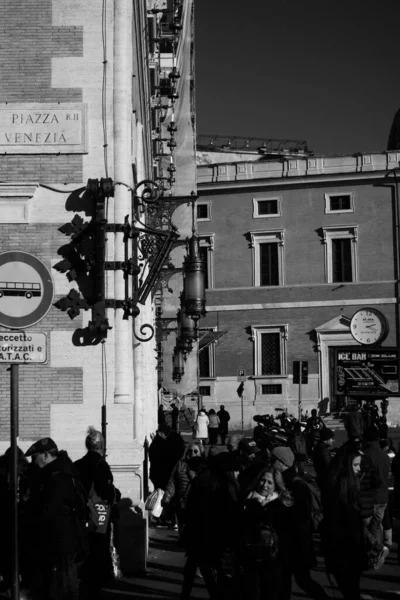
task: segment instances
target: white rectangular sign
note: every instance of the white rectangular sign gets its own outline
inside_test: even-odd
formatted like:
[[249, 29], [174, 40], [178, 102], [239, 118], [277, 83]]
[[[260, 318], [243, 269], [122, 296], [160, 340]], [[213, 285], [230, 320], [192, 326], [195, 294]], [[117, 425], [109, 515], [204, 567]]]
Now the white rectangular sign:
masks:
[[82, 103], [46, 104], [31, 103], [19, 104], [0, 104], [0, 153], [15, 154], [41, 154], [45, 153], [80, 154], [87, 152], [87, 116], [86, 105]]
[[44, 333], [33, 333], [18, 331], [0, 331], [0, 363], [45, 363], [47, 360], [47, 335]]

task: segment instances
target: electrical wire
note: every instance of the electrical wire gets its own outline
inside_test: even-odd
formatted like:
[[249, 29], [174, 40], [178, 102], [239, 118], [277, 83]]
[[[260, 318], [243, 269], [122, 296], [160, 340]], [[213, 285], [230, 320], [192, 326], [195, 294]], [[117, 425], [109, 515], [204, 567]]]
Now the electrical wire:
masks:
[[48, 185], [43, 184], [39, 183], [39, 187], [43, 187], [43, 188], [59, 193], [66, 193], [71, 194], [77, 192], [81, 192], [85, 190], [86, 190], [86, 186], [72, 190], [60, 190], [55, 188]]
[[105, 406], [107, 402], [107, 368], [106, 351], [106, 347], [105, 340], [103, 340], [101, 344], [102, 350], [101, 368], [102, 372], [102, 405]]
[[103, 70], [102, 93], [102, 116], [103, 136], [103, 140], [105, 176], [108, 178], [108, 148], [107, 125], [107, 108], [106, 104], [107, 84], [107, 66], [108, 62], [107, 57], [107, 23], [106, 0], [103, 0], [102, 9], [102, 35], [103, 57]]

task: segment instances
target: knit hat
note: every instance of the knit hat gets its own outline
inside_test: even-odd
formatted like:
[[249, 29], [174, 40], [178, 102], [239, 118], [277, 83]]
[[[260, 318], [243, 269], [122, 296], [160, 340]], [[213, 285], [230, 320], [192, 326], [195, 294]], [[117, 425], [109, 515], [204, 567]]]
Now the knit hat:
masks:
[[294, 455], [292, 451], [289, 447], [283, 446], [278, 446], [273, 448], [271, 452], [274, 458], [278, 460], [288, 467], [292, 467], [295, 459]]
[[26, 451], [25, 456], [29, 457], [35, 454], [43, 453], [48, 452], [52, 450], [58, 451], [57, 445], [55, 443], [51, 438], [42, 438], [36, 442]]
[[323, 428], [320, 433], [320, 440], [323, 441], [327, 441], [335, 437], [335, 435], [334, 431], [328, 428]]

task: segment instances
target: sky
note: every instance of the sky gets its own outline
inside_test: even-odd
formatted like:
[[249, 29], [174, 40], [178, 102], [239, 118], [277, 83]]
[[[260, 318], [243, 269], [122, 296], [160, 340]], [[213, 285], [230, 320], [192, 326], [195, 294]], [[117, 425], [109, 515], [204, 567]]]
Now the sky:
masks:
[[380, 152], [386, 149], [389, 132], [395, 114], [400, 107], [400, 0], [195, 0], [195, 61], [197, 133], [306, 140], [309, 148], [317, 154], [352, 154], [356, 152]]

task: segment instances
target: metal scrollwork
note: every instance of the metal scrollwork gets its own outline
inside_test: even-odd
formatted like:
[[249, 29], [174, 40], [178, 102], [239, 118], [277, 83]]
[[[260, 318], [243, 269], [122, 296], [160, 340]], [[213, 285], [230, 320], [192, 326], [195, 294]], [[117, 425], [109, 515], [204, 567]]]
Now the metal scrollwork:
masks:
[[150, 328], [151, 332], [149, 337], [142, 337], [138, 336], [136, 332], [134, 330], [134, 334], [135, 338], [141, 342], [145, 342], [149, 341], [154, 337], [155, 331], [153, 326], [145, 323], [140, 328], [140, 334], [145, 335], [145, 330]]
[[[134, 189], [134, 193], [135, 197], [139, 199], [143, 202], [147, 204], [151, 204], [157, 202], [162, 194], [162, 190], [158, 184], [151, 180], [144, 180], [137, 183]], [[142, 186], [143, 190], [139, 191]]]

